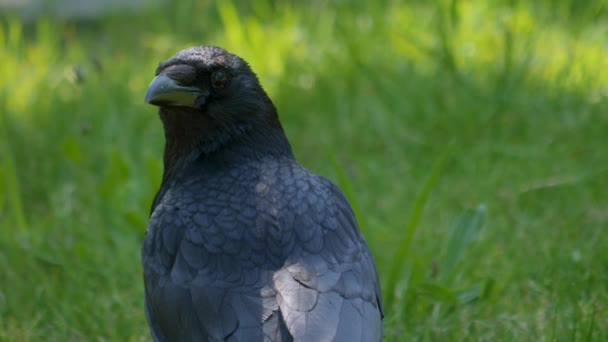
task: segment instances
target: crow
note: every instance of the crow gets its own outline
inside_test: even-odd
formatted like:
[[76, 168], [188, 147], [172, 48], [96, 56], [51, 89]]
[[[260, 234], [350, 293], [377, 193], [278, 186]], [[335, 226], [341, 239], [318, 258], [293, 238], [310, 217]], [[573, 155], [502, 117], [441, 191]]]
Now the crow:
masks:
[[275, 107], [261, 86], [256, 75], [244, 60], [218, 47], [197, 46], [182, 50], [159, 66], [145, 96], [145, 101], [158, 107], [165, 134], [164, 169], [161, 185], [154, 199], [142, 251], [146, 314], [154, 341], [380, 341], [382, 337], [382, 307], [379, 281], [371, 253], [361, 234], [349, 203], [336, 185], [298, 165], [278, 118]]

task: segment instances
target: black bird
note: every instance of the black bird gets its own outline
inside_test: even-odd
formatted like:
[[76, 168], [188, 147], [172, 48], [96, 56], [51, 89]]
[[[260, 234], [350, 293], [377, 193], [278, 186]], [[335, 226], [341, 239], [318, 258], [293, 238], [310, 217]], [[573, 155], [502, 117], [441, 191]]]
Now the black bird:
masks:
[[150, 219], [142, 251], [146, 312], [154, 341], [380, 341], [382, 337], [382, 312], [379, 282], [371, 254], [358, 228], [353, 212], [341, 191], [329, 181], [312, 173], [297, 163], [278, 118], [276, 109], [246, 62], [218, 47], [200, 46], [184, 50], [160, 65], [145, 97], [146, 102], [160, 107], [159, 114], [165, 129], [164, 173], [161, 186], [153, 202]]

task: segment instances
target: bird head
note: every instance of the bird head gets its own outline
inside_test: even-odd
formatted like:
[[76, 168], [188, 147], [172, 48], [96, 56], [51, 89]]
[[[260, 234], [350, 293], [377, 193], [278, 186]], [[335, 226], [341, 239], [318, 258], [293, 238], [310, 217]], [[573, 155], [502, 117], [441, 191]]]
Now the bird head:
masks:
[[265, 121], [269, 123], [276, 123], [277, 119], [275, 108], [260, 84], [257, 77], [246, 62], [239, 57], [230, 53], [218, 47], [210, 46], [196, 46], [181, 51], [167, 61], [161, 63], [156, 71], [156, 76], [151, 83], [145, 97], [147, 103], [161, 107], [161, 110], [187, 111], [194, 115], [203, 116], [217, 123], [243, 125], [257, 121]]
[[261, 86], [256, 75], [244, 60], [218, 47], [208, 46], [196, 46], [181, 51], [166, 61], [161, 63], [156, 71], [156, 76], [150, 84], [145, 97], [147, 103], [160, 107], [159, 113], [164, 125], [166, 138], [165, 155], [166, 168], [184, 156], [191, 156], [197, 153], [212, 153], [224, 146], [256, 146], [255, 152], [270, 150], [281, 153], [292, 154], [282, 129], [274, 105]]

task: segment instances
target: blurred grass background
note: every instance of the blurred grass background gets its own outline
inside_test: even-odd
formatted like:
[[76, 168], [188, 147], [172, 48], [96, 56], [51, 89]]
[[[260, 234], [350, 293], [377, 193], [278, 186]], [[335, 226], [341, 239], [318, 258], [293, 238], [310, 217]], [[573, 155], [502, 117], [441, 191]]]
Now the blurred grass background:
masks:
[[135, 11], [114, 11], [92, 19], [59, 19], [46, 16], [26, 23], [10, 12], [0, 16], [0, 341], [150, 340], [143, 310], [143, 292], [139, 254], [151, 200], [160, 181], [163, 133], [155, 108], [143, 104], [144, 93], [158, 63], [189, 45], [215, 44], [241, 56], [251, 64], [276, 105], [300, 163], [338, 183], [348, 194], [378, 265], [386, 308], [385, 333], [387, 341], [423, 340], [608, 341], [608, 221], [608, 6], [607, 1], [486, 1], [482, 0], [394, 1], [263, 1], [175, 1]]

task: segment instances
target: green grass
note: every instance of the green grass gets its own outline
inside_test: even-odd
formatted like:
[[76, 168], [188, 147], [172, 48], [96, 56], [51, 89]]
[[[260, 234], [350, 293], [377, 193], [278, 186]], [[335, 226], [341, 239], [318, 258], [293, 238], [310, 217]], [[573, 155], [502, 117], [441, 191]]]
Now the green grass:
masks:
[[350, 198], [377, 262], [386, 300], [385, 336], [388, 341], [419, 340], [608, 341], [608, 154], [605, 149], [608, 126], [608, 4], [604, 1], [415, 1], [404, 3], [389, 0], [372, 4], [318, 1], [308, 4], [291, 1], [230, 2], [184, 1], [134, 14], [115, 13], [92, 21], [68, 22], [44, 18], [27, 25], [7, 13], [0, 17], [0, 320], [0, 340], [147, 340], [139, 252], [151, 199], [160, 181], [163, 135], [155, 109], [143, 103], [143, 96], [158, 62], [190, 44], [217, 44], [247, 59], [274, 100], [300, 163], [340, 184]]

